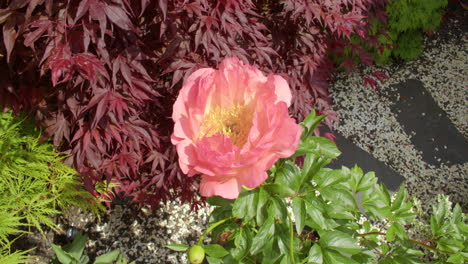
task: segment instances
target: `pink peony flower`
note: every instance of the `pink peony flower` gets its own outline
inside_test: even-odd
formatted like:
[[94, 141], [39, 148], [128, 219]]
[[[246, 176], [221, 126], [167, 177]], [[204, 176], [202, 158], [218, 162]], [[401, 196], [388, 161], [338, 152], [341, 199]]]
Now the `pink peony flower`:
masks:
[[285, 158], [294, 154], [300, 140], [301, 128], [288, 113], [292, 95], [287, 82], [280, 76], [271, 74], [266, 77], [256, 68], [250, 65], [245, 65], [237, 58], [227, 58], [220, 63], [219, 70], [204, 68], [196, 71], [190, 75], [182, 88], [173, 108], [174, 131], [171, 138], [172, 143], [176, 146], [182, 171], [190, 176], [201, 174], [200, 194], [207, 197], [217, 195], [230, 199], [237, 198], [243, 186], [255, 188], [267, 179], [267, 172], [279, 158]]

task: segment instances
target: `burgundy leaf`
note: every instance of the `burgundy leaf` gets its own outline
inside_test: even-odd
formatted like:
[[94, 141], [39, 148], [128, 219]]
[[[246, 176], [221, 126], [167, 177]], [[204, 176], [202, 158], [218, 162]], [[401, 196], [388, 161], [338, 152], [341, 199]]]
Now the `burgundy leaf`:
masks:
[[78, 6], [76, 13], [75, 19], [75, 23], [88, 11], [91, 5], [91, 1], [94, 1], [92, 0], [82, 0]]
[[25, 38], [23, 44], [27, 47], [32, 47], [34, 43], [35, 42], [41, 37], [46, 30], [48, 30], [52, 23], [48, 20], [44, 19], [45, 20], [37, 20], [32, 23], [31, 22], [31, 27], [37, 27], [37, 29], [29, 33], [24, 35]]
[[111, 4], [105, 4], [104, 12], [106, 13], [107, 18], [119, 27], [125, 30], [132, 30], [133, 27], [131, 22], [126, 12], [125, 11], [123, 6]]
[[3, 39], [6, 50], [7, 56], [7, 62], [10, 63], [10, 59], [15, 43], [17, 37], [17, 33], [15, 29], [16, 23], [16, 17], [14, 16], [10, 16], [3, 27]]

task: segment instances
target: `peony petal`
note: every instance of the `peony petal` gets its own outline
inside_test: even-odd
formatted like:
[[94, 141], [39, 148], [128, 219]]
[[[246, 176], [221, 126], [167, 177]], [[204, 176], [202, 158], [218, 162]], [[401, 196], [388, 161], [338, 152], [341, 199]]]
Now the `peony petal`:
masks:
[[250, 170], [245, 170], [239, 173], [237, 176], [240, 186], [245, 186], [249, 188], [255, 188], [261, 185], [268, 177], [268, 175], [264, 169], [264, 168], [254, 168]]
[[207, 197], [218, 195], [226, 199], [236, 199], [241, 191], [241, 188], [236, 178], [234, 177], [212, 177], [203, 175], [200, 185], [200, 191], [199, 189], [201, 195]]
[[273, 78], [273, 81], [275, 89], [275, 94], [277, 98], [278, 99], [274, 102], [277, 103], [281, 101], [286, 103], [288, 108], [291, 104], [292, 96], [290, 88], [286, 80], [282, 77], [278, 75], [274, 75], [270, 74], [268, 79]]

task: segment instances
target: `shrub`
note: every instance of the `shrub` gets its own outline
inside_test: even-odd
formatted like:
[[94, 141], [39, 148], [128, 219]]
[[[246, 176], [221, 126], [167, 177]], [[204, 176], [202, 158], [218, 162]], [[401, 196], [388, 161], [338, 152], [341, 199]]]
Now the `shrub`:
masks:
[[[61, 247], [52, 243], [52, 247], [55, 253], [55, 256], [50, 264], [87, 264], [90, 260], [88, 256], [83, 254], [85, 250], [86, 241], [88, 237], [80, 232], [78, 232], [76, 236], [72, 242], [62, 247]], [[120, 250], [117, 249], [96, 257], [94, 264], [135, 264], [135, 262], [128, 262], [125, 255], [121, 254]]]
[[[34, 112], [39, 123], [46, 127], [46, 132], [60, 151], [70, 155], [67, 162], [80, 172], [87, 190], [96, 195], [96, 183], [118, 181], [117, 194], [132, 196], [135, 203], [157, 205], [160, 199], [169, 197], [173, 194], [181, 197], [183, 201], [192, 199], [193, 192], [197, 187], [193, 179], [183, 177], [176, 163], [176, 153], [169, 141], [172, 125], [170, 118], [171, 107], [185, 77], [200, 67], [216, 67], [223, 57], [235, 56], [267, 72], [274, 72], [286, 78], [293, 91], [294, 100], [292, 110], [295, 116], [301, 119], [314, 107], [328, 116], [326, 121], [329, 126], [336, 116], [330, 108], [331, 102], [328, 93], [328, 82], [335, 68], [328, 56], [331, 47], [339, 47], [343, 39], [354, 33], [361, 38], [367, 39], [365, 21], [384, 6], [385, 0], [333, 0], [235, 1], [231, 0], [153, 1], [128, 0], [124, 1], [71, 0], [43, 1], [24, 0], [20, 1], [0, 1], [0, 21], [2, 32], [0, 70], [2, 98], [0, 104], [9, 104], [15, 111], [22, 110]], [[355, 52], [370, 60], [361, 49]]]
[[[436, 30], [441, 22], [444, 9], [447, 5], [447, 0], [391, 0], [386, 7], [386, 11], [388, 15], [388, 21], [386, 25], [374, 20], [373, 30], [369, 34], [376, 36], [381, 42], [381, 49], [376, 51], [373, 55], [377, 60], [378, 63], [388, 63], [391, 57], [407, 60], [412, 60], [419, 56], [423, 51], [422, 34], [425, 32], [430, 32]], [[385, 30], [386, 34], [380, 33]]]
[[1, 250], [0, 258], [9, 259], [15, 257], [23, 257], [20, 252], [9, 254], [9, 250], [12, 241], [10, 235], [19, 235], [27, 232], [32, 226], [43, 232], [43, 225], [55, 231], [61, 230], [50, 217], [59, 214], [71, 206], [75, 206], [96, 213], [103, 208], [100, 202], [83, 189], [78, 177], [76, 171], [62, 163], [63, 156], [55, 152], [52, 144], [38, 142], [40, 134], [29, 122], [13, 117], [10, 112], [0, 113], [0, 242]]

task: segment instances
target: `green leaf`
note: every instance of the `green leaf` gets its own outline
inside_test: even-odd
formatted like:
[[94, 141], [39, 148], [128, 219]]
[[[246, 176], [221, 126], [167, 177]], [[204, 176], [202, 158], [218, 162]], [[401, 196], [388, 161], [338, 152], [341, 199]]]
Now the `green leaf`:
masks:
[[224, 263], [222, 259], [212, 257], [208, 256], [206, 258], [209, 264], [222, 264]]
[[121, 250], [117, 249], [103, 255], [96, 257], [94, 264], [112, 264], [118, 257], [120, 253], [120, 251]]
[[308, 138], [314, 143], [315, 143], [315, 149], [317, 149], [316, 153], [321, 154], [330, 159], [334, 159], [338, 157], [341, 153], [336, 146], [332, 141], [324, 137], [312, 137]]
[[301, 138], [304, 139], [305, 139], [310, 136], [319, 124], [326, 116], [327, 115], [316, 116], [316, 114], [314, 110], [309, 113], [309, 114], [300, 124], [304, 129]]
[[226, 199], [220, 196], [210, 196], [212, 197], [208, 197], [206, 200], [209, 204], [214, 206], [229, 207], [233, 205], [234, 200], [230, 199]]
[[286, 222], [287, 216], [287, 209], [285, 204], [283, 200], [276, 196], [272, 196], [271, 199], [272, 203], [270, 204], [269, 211], [269, 217], [274, 217], [277, 219], [281, 220], [282, 222]]
[[340, 183], [345, 181], [348, 179], [348, 175], [347, 175], [341, 170], [322, 170], [314, 179], [320, 189], [324, 189], [326, 187]]
[[51, 245], [54, 251], [59, 262], [63, 264], [70, 264], [74, 261], [78, 261], [78, 259], [74, 259], [73, 256], [66, 252], [61, 248], [58, 246], [54, 244]]
[[452, 263], [463, 263], [464, 259], [464, 258], [461, 252], [458, 252], [458, 253], [451, 255], [447, 260], [447, 262]]
[[343, 207], [356, 211], [358, 210], [358, 207], [356, 203], [355, 198], [352, 193], [348, 190], [331, 187], [327, 187], [329, 188], [322, 189], [320, 192], [324, 199], [331, 202], [335, 204], [338, 204]]
[[396, 231], [394, 225], [392, 225], [387, 229], [386, 236], [387, 241], [391, 242], [395, 240], [396, 235]]
[[400, 208], [403, 203], [406, 199], [406, 190], [404, 185], [401, 185], [401, 186], [397, 194], [396, 193], [395, 201], [392, 203], [391, 210], [394, 211]]
[[265, 246], [275, 234], [275, 230], [274, 219], [270, 216], [260, 228], [258, 232], [253, 239], [252, 246], [250, 249], [250, 254], [254, 255], [260, 252], [265, 249]]
[[255, 216], [257, 211], [258, 195], [258, 190], [248, 191], [243, 190], [240, 194], [239, 196], [234, 202], [232, 210], [233, 216], [242, 219], [246, 221], [253, 219]]
[[311, 225], [311, 227], [318, 230], [327, 229], [328, 229], [325, 218], [320, 210], [319, 210], [315, 207], [310, 202], [306, 200], [306, 203], [307, 213], [310, 217]]
[[359, 211], [354, 207], [340, 205], [328, 204], [330, 205], [326, 205], [326, 211], [328, 216], [337, 219], [343, 219], [352, 220], [356, 219], [356, 218], [353, 213]]
[[314, 244], [311, 248], [309, 252], [308, 258], [308, 262], [306, 263], [318, 264], [322, 264], [323, 262], [323, 255], [321, 247], [317, 244]]
[[78, 232], [72, 243], [63, 247], [63, 249], [69, 253], [74, 259], [79, 260], [84, 250], [87, 238], [88, 238], [87, 235], [83, 235], [82, 231]]
[[454, 253], [459, 251], [464, 248], [463, 242], [458, 240], [443, 237], [436, 241], [437, 245], [437, 248], [445, 251], [454, 252]]
[[356, 191], [364, 191], [369, 189], [377, 184], [377, 177], [376, 177], [374, 172], [368, 172], [362, 177], [360, 181]]
[[343, 255], [336, 251], [327, 249], [323, 249], [323, 253], [324, 263], [327, 264], [360, 264], [351, 258]]
[[275, 184], [277, 184], [281, 186], [286, 186], [294, 192], [290, 193], [289, 189], [286, 194], [288, 195], [292, 195], [299, 191], [299, 190], [301, 183], [301, 171], [299, 167], [295, 164], [290, 161], [286, 161], [284, 165], [276, 172], [276, 177]]
[[299, 197], [294, 197], [292, 203], [292, 208], [294, 215], [295, 219], [295, 223], [296, 229], [298, 234], [302, 233], [302, 231], [304, 227], [306, 215], [305, 204], [303, 199]]
[[391, 227], [394, 227], [395, 231], [395, 234], [401, 239], [407, 239], [408, 237], [406, 232], [404, 228], [398, 222], [394, 222]]
[[336, 231], [329, 231], [319, 232], [320, 236], [320, 245], [324, 248], [328, 248], [336, 250], [343, 253], [352, 254], [358, 254], [361, 250], [356, 240], [352, 238], [349, 234], [340, 231], [334, 230]]
[[295, 191], [292, 189], [287, 185], [278, 184], [274, 183], [270, 183], [272, 184], [266, 184], [263, 186], [266, 191], [272, 196], [278, 196], [282, 197], [291, 196], [295, 195]]
[[[389, 246], [385, 243], [383, 243], [380, 245], [381, 249], [381, 253], [384, 255], [386, 255], [389, 251]], [[390, 240], [389, 241], [390, 243]]]
[[262, 187], [259, 188], [257, 207], [256, 218], [257, 225], [262, 225], [267, 217], [267, 207], [270, 197], [267, 191]]
[[171, 244], [164, 246], [172, 250], [177, 251], [187, 251], [189, 248], [189, 246], [184, 244]]
[[214, 258], [221, 258], [230, 253], [220, 245], [216, 244], [210, 244], [208, 245], [204, 245], [203, 247], [207, 255], [208, 255]]
[[237, 234], [235, 234], [235, 237], [234, 242], [235, 246], [236, 247], [231, 250], [231, 254], [236, 260], [240, 260], [246, 256], [248, 254], [250, 246], [252, 242], [252, 235], [249, 230], [245, 228], [242, 228], [238, 230]]
[[339, 156], [341, 153], [333, 142], [325, 138], [321, 137], [310, 137], [301, 141], [296, 152], [293, 156], [294, 157], [305, 155], [309, 153], [315, 154], [315, 155], [324, 157], [329, 161]]

